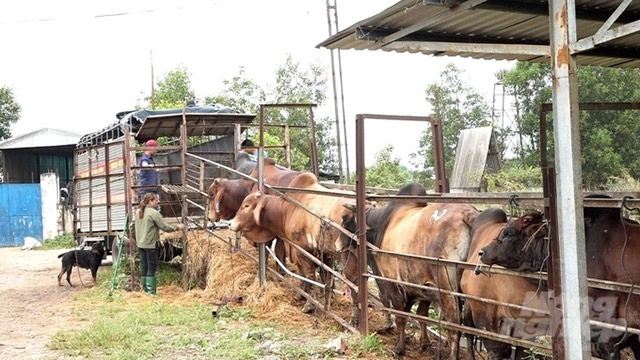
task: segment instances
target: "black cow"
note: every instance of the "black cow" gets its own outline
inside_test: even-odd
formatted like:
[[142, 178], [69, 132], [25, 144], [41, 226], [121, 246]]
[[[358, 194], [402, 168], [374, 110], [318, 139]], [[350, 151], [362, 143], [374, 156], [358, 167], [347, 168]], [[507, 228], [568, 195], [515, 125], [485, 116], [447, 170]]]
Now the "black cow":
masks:
[[[584, 215], [586, 241], [587, 277], [624, 283], [632, 281], [636, 284], [640, 283], [640, 264], [637, 260], [640, 255], [640, 225], [622, 217], [618, 209], [606, 208], [585, 208]], [[546, 231], [546, 223], [541, 212], [531, 211], [507, 224], [493, 243], [483, 248], [479, 253], [482, 262], [489, 265], [496, 264], [519, 271], [535, 271], [546, 270], [546, 262], [548, 258], [548, 245], [545, 237], [535, 235]], [[625, 292], [616, 292], [590, 288], [588, 292], [590, 304], [590, 318], [601, 322], [622, 325], [626, 322], [631, 327], [640, 328], [640, 296], [632, 295], [629, 299], [628, 308], [625, 304], [629, 295]], [[631, 347], [637, 360], [640, 359], [640, 346], [636, 336], [625, 335], [621, 332], [592, 326], [591, 331], [593, 350], [600, 358], [615, 360], [620, 359], [620, 350], [625, 347]]]

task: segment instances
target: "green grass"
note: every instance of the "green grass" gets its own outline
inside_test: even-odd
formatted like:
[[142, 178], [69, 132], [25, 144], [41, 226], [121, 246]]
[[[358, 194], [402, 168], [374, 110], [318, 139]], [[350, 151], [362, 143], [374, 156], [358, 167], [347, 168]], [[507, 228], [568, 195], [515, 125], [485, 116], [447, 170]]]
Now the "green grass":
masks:
[[[206, 303], [174, 303], [162, 298], [162, 289], [158, 289], [161, 296], [126, 301], [130, 297], [122, 290], [117, 290], [109, 297], [109, 290], [113, 273], [112, 268], [106, 267], [98, 272], [98, 285], [77, 294], [71, 303], [75, 318], [80, 322], [57, 332], [50, 339], [48, 346], [61, 356], [100, 359], [173, 359], [179, 357], [217, 359], [252, 359], [272, 355], [285, 359], [331, 358], [334, 354], [323, 346], [330, 340], [341, 336], [338, 327], [320, 335], [311, 336], [303, 328], [256, 320], [253, 308], [219, 306], [216, 318], [211, 315], [212, 307]], [[384, 354], [384, 345], [378, 337], [371, 335], [366, 337], [354, 336], [349, 339], [349, 355], [355, 357]], [[180, 269], [163, 263], [159, 275], [159, 284], [172, 284], [179, 279]], [[266, 342], [277, 345], [270, 348]]]
[[36, 248], [42, 250], [65, 249], [69, 249], [74, 247], [74, 239], [73, 234], [63, 234], [65, 235], [60, 235], [53, 238], [47, 239], [44, 241], [42, 247]]
[[365, 356], [366, 354], [370, 354], [378, 356], [381, 356], [385, 354], [385, 345], [381, 339], [375, 334], [370, 334], [363, 337], [355, 337], [351, 339], [349, 346], [352, 352], [351, 357], [355, 358], [359, 358]]

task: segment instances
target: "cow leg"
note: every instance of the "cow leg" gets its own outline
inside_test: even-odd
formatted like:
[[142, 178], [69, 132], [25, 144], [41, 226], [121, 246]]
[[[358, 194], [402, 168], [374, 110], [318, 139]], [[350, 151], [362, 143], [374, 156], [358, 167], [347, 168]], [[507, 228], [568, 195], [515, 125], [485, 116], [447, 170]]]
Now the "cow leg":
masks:
[[[283, 240], [278, 239], [277, 243], [276, 241], [275, 251], [274, 251], [277, 258], [285, 267], [286, 265], [286, 254], [285, 245]], [[278, 271], [281, 275], [285, 275], [285, 271], [279, 266], [277, 266]]]
[[[329, 310], [331, 303], [331, 298], [333, 294], [334, 284], [335, 279], [332, 273], [320, 266], [320, 273], [322, 277], [322, 281], [325, 286], [324, 297], [324, 303], [325, 309]], [[325, 255], [323, 260], [323, 264], [329, 268], [333, 269], [333, 265], [334, 259], [331, 257]]]
[[[403, 316], [396, 316], [396, 328], [397, 332], [396, 345], [394, 349], [394, 353], [399, 356], [403, 356], [405, 353], [405, 331], [407, 320], [407, 318]], [[400, 304], [397, 303], [393, 304], [395, 308], [401, 310], [405, 312], [410, 312], [414, 301], [406, 300], [402, 306], [395, 306]]]
[[[302, 275], [308, 279], [315, 281], [315, 265], [309, 260], [305, 258], [299, 257], [299, 269]], [[315, 310], [315, 306], [308, 298], [302, 310], [306, 314], [313, 312]], [[312, 292], [313, 288], [312, 284], [304, 280], [302, 284], [302, 289], [309, 295], [313, 296]]]
[[[453, 296], [443, 296], [443, 302], [442, 306], [443, 314], [446, 320], [452, 322], [456, 324], [460, 324], [460, 320], [459, 303], [457, 298]], [[450, 346], [450, 356], [447, 358], [454, 359], [459, 359], [459, 345], [461, 334], [459, 331], [449, 331], [448, 334]]]
[[633, 352], [634, 356], [634, 358], [640, 360], [640, 343], [639, 339], [637, 335], [633, 335], [627, 342], [627, 345], [630, 347]]
[[[465, 334], [466, 346], [466, 360], [475, 360], [474, 347], [474, 336], [469, 334]], [[463, 316], [463, 325], [470, 327], [475, 327], [472, 316], [471, 309], [468, 302], [464, 305]]]
[[[423, 321], [419, 322], [420, 328], [420, 351], [422, 352], [426, 351], [430, 344], [427, 329], [427, 324]], [[417, 315], [428, 317], [429, 308], [430, 306], [430, 301], [420, 301], [417, 310]]]

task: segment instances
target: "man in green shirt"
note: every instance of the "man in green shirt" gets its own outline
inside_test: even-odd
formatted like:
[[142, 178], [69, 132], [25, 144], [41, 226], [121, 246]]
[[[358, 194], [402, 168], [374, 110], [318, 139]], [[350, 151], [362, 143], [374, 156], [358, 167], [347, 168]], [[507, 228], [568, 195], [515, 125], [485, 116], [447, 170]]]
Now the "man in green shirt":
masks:
[[131, 229], [133, 237], [136, 239], [136, 244], [140, 252], [141, 274], [141, 280], [144, 291], [152, 295], [156, 295], [157, 291], [157, 284], [155, 274], [157, 267], [159, 255], [160, 229], [166, 232], [171, 232], [185, 229], [184, 224], [172, 225], [167, 223], [156, 209], [158, 204], [158, 196], [154, 193], [146, 193], [144, 197], [139, 205], [139, 209], [135, 216], [135, 220]]

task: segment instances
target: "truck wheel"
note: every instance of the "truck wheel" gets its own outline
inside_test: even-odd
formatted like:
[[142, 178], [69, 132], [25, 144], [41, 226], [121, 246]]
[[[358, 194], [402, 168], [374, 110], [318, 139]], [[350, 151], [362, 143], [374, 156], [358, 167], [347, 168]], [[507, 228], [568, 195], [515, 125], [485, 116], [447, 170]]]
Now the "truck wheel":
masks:
[[112, 258], [112, 262], [115, 264], [117, 260], [119, 252], [119, 238], [117, 237], [113, 240], [112, 244], [112, 248], [111, 252]]

